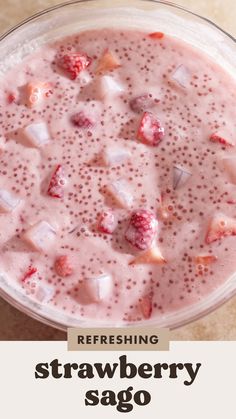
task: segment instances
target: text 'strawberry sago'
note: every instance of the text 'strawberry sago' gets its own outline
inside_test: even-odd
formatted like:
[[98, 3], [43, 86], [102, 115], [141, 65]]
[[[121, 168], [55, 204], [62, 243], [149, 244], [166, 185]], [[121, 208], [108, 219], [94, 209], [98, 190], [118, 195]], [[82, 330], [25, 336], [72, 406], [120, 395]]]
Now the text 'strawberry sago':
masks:
[[42, 47], [26, 58], [2, 78], [0, 102], [1, 149], [0, 160], [0, 223], [1, 269], [7, 278], [32, 299], [81, 319], [94, 319], [101, 321], [133, 322], [156, 318], [199, 302], [226, 281], [236, 270], [236, 157], [236, 84], [229, 74], [199, 51], [181, 41], [159, 32], [148, 34], [137, 31], [104, 29], [84, 32]]

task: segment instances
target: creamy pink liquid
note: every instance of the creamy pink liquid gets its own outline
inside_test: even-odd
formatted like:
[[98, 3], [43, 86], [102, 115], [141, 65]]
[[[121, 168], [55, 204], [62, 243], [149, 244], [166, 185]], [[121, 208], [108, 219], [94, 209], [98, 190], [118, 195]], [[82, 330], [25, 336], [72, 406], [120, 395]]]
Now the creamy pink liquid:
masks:
[[[135, 321], [150, 317], [155, 318], [194, 304], [212, 292], [229, 278], [236, 270], [236, 237], [231, 234], [206, 244], [206, 237], [212, 217], [218, 213], [236, 218], [236, 194], [231, 172], [222, 166], [223, 158], [236, 154], [235, 147], [211, 141], [210, 135], [220, 132], [232, 143], [236, 142], [236, 83], [224, 70], [205, 56], [183, 42], [166, 36], [156, 39], [137, 31], [106, 30], [87, 31], [43, 47], [14, 67], [0, 82], [0, 123], [2, 139], [0, 161], [0, 187], [22, 200], [13, 210], [0, 214], [0, 253], [1, 269], [14, 284], [32, 298], [80, 318], [102, 320]], [[124, 238], [132, 212], [141, 208], [151, 210], [158, 219], [158, 230], [155, 242], [167, 263], [154, 263], [128, 264], [141, 253]], [[137, 139], [137, 132], [143, 112], [134, 112], [130, 106], [130, 100], [144, 94], [149, 94], [153, 101], [145, 108], [158, 118], [165, 130], [164, 138], [154, 147]], [[93, 60], [86, 70], [85, 81], [80, 74], [74, 81], [57, 64], [57, 56], [73, 52], [84, 52]], [[46, 249], [36, 249], [24, 238], [29, 229], [40, 221], [48, 221], [56, 237]], [[25, 142], [24, 129], [33, 122], [46, 122], [51, 138], [42, 148]], [[25, 95], [27, 83], [35, 81], [50, 84], [50, 93], [32, 107], [27, 106]], [[47, 192], [50, 179], [57, 165], [63, 166], [66, 180], [63, 199], [49, 196]], [[125, 181], [132, 201], [128, 207], [121, 207], [108, 191], [107, 185], [120, 179]], [[113, 234], [100, 233], [97, 227], [99, 213], [111, 208], [118, 222]], [[119, 147], [130, 155], [118, 164], [106, 165], [100, 157], [106, 147]], [[119, 63], [119, 67], [101, 74], [95, 73], [98, 64], [107, 48]], [[110, 277], [109, 283], [95, 301], [94, 288], [88, 292], [87, 282], [102, 276]], [[68, 256], [73, 273], [61, 278], [55, 270], [55, 262], [59, 256]], [[174, 165], [179, 165], [191, 174], [186, 183], [177, 189], [173, 188]], [[86, 129], [74, 125], [70, 117], [81, 111], [91, 117], [95, 125]], [[105, 74], [117, 82], [122, 90], [111, 94], [103, 91], [101, 79]], [[148, 314], [140, 306], [143, 298], [148, 298], [151, 307]], [[208, 264], [198, 263], [198, 255], [214, 256]], [[184, 65], [184, 81], [176, 80], [176, 70]]]

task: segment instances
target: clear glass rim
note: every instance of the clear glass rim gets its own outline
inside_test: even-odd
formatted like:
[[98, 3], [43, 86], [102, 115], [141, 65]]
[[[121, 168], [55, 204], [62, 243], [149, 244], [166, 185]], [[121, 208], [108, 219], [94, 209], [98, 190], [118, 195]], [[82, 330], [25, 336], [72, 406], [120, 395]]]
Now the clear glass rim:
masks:
[[[54, 315], [53, 317], [50, 316], [33, 306], [34, 300], [29, 299], [28, 302], [32, 303], [32, 307], [26, 306], [20, 301], [13, 297], [0, 287], [0, 297], [12, 306], [33, 319], [39, 321], [48, 326], [53, 327], [64, 332], [67, 332], [68, 328], [74, 327], [81, 328], [87, 328], [91, 327], [96, 328], [109, 328], [120, 327], [124, 328], [133, 327], [143, 327], [144, 325], [147, 327], [159, 327], [167, 328], [171, 330], [174, 330], [187, 325], [202, 318], [207, 315], [210, 314], [223, 305], [236, 295], [236, 285], [234, 288], [227, 292], [227, 291], [213, 304], [204, 308], [200, 311], [192, 314], [189, 316], [184, 318], [184, 312], [189, 310], [189, 306], [185, 307], [186, 308], [178, 313], [173, 312], [169, 313], [170, 318], [171, 316], [181, 317], [175, 321], [177, 322], [167, 323], [163, 325], [159, 325], [158, 319], [150, 319], [150, 320], [126, 323], [116, 322], [111, 323], [99, 322], [95, 323], [95, 319], [79, 320], [77, 324], [73, 326], [65, 321], [56, 320], [55, 316], [56, 311], [49, 309]], [[199, 303], [197, 303], [192, 306], [193, 311]]]
[[[34, 14], [18, 23], [5, 32], [0, 36], [0, 43], [4, 39], [9, 35], [21, 27], [30, 22], [40, 17], [58, 9], [59, 9], [73, 5], [92, 2], [100, 0], [71, 0], [69, 1], [60, 3], [54, 6], [52, 6]], [[175, 9], [181, 10], [208, 23], [224, 34], [236, 43], [236, 38], [222, 28], [210, 19], [203, 16], [190, 10], [184, 6], [178, 5], [173, 2], [166, 1], [162, 0], [139, 0], [140, 2], [144, 2], [158, 4], [162, 4], [171, 7]], [[115, 0], [113, 4], [114, 6]]]
[[[44, 314], [41, 310], [36, 310], [36, 307], [30, 307], [25, 305], [20, 301], [16, 299], [9, 294], [0, 286], [0, 296], [14, 307], [30, 317], [47, 325], [63, 331], [66, 331], [68, 327], [71, 327], [66, 321], [62, 322], [56, 320], [48, 315]], [[172, 324], [168, 325], [168, 323], [163, 327], [168, 327], [172, 330], [186, 325], [212, 312], [229, 300], [236, 294], [236, 284], [227, 285], [225, 290], [218, 296], [218, 300], [213, 304], [202, 308], [199, 312], [193, 313], [184, 319], [181, 318]], [[70, 0], [45, 9], [39, 12], [34, 14], [15, 25], [5, 32], [0, 37], [0, 42], [23, 26], [49, 13], [72, 5], [99, 2], [99, 0]], [[235, 43], [236, 39], [230, 34], [212, 21], [180, 5], [178, 5], [172, 2], [159, 0], [139, 0], [140, 3], [152, 3], [167, 6], [193, 16], [207, 23], [230, 39]], [[92, 323], [92, 319], [85, 320], [87, 321], [82, 320], [77, 323], [81, 323], [76, 327], [88, 327], [88, 323]], [[122, 324], [122, 327], [135, 326], [143, 326], [145, 322], [141, 322]], [[110, 324], [97, 323], [92, 327], [115, 327], [114, 322]], [[158, 319], [154, 319], [145, 323], [148, 326], [154, 326], [158, 324]], [[184, 318], [184, 310], [189, 311], [189, 306], [180, 313]], [[115, 6], [116, 0], [111, 4], [111, 8]], [[193, 308], [202, 304], [196, 303]], [[170, 313], [173, 317], [174, 313]]]

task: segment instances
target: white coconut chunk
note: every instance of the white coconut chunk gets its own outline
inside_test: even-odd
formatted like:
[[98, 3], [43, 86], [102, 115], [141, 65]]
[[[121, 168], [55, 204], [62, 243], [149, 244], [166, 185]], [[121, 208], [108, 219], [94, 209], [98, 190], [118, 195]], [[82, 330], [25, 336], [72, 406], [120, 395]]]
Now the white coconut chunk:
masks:
[[111, 97], [119, 95], [124, 91], [124, 87], [120, 83], [110, 76], [103, 76], [99, 78], [99, 93], [102, 99]]
[[123, 207], [124, 208], [130, 208], [133, 202], [133, 196], [130, 191], [128, 182], [123, 179], [119, 179], [106, 186], [107, 190], [119, 206]]
[[99, 276], [94, 278], [90, 278], [86, 280], [85, 281], [85, 290], [86, 290], [89, 301], [94, 302], [99, 302], [105, 300], [111, 296], [113, 284], [112, 277], [107, 274], [103, 274]]
[[32, 146], [37, 147], [39, 148], [44, 146], [49, 143], [50, 139], [50, 135], [47, 124], [44, 122], [38, 122], [40, 123], [35, 123], [31, 124], [24, 128], [23, 132], [25, 137]]
[[2, 212], [6, 213], [11, 212], [20, 204], [21, 200], [17, 197], [16, 197], [8, 191], [3, 189], [0, 189], [0, 212]]
[[123, 163], [128, 160], [131, 156], [131, 155], [130, 151], [124, 148], [118, 147], [108, 147], [103, 151], [102, 155], [102, 159], [105, 165], [108, 166], [115, 166]]
[[178, 165], [177, 167], [177, 165], [173, 167], [173, 189], [175, 190], [180, 188], [184, 186], [188, 181], [191, 176], [192, 176], [190, 172], [186, 169]]
[[172, 74], [172, 79], [176, 82], [182, 87], [185, 88], [189, 87], [190, 79], [190, 73], [188, 69], [183, 65], [180, 65]]
[[49, 303], [49, 302], [52, 298], [54, 294], [54, 290], [53, 288], [46, 285], [40, 285], [36, 288], [35, 295], [36, 300], [42, 303]]
[[24, 237], [25, 239], [35, 250], [40, 251], [46, 251], [50, 249], [53, 245], [55, 241], [56, 237], [56, 232], [55, 230], [48, 222], [44, 221], [40, 221], [29, 229], [25, 234]]
[[236, 155], [233, 155], [222, 159], [223, 165], [228, 174], [229, 177], [232, 183], [236, 184]]

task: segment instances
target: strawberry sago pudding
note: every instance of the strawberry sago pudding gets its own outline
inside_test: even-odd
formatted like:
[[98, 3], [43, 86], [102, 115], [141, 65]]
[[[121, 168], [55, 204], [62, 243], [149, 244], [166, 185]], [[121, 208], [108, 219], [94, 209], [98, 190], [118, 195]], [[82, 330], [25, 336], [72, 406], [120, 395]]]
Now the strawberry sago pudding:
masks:
[[47, 44], [31, 53], [0, 79], [0, 115], [1, 137], [0, 172], [0, 221], [1, 271], [27, 298], [77, 319], [108, 323], [127, 324], [156, 319], [189, 307], [206, 298], [232, 276], [236, 270], [236, 130], [235, 106], [236, 98], [236, 83], [229, 73], [199, 50], [181, 40], [162, 32], [150, 32], [132, 29], [105, 28], [84, 31]]

